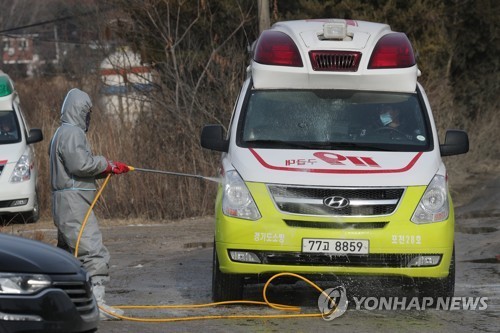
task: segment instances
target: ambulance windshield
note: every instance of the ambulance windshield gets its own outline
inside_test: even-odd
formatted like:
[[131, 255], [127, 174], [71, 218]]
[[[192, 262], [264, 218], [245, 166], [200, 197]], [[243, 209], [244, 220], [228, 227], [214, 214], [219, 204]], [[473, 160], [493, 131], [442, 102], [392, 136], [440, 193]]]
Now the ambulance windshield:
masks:
[[335, 90], [253, 90], [247, 98], [243, 116], [240, 118], [238, 144], [243, 147], [268, 148], [321, 149], [402, 151], [426, 151], [432, 149], [432, 140], [428, 117], [422, 108], [417, 94]]

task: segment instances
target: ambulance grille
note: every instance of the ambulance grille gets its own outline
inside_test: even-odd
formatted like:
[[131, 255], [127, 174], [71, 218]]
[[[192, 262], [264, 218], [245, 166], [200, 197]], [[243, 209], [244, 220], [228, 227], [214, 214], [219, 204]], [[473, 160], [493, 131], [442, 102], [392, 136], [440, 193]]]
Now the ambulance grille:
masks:
[[[313, 216], [383, 216], [392, 214], [395, 210], [404, 192], [405, 188], [340, 188], [308, 187], [277, 185], [267, 185], [277, 208], [284, 213]], [[324, 200], [329, 197], [344, 198], [350, 203], [346, 206], [341, 208], [330, 207], [324, 204]]]
[[316, 71], [335, 71], [356, 72], [358, 68], [361, 57], [361, 53], [357, 52], [335, 51], [310, 51], [309, 55], [313, 69]]
[[389, 222], [385, 221], [381, 222], [351, 222], [347, 223], [337, 222], [325, 222], [307, 221], [287, 220], [283, 220], [288, 226], [298, 228], [304, 228], [327, 229], [380, 229], [385, 227]]

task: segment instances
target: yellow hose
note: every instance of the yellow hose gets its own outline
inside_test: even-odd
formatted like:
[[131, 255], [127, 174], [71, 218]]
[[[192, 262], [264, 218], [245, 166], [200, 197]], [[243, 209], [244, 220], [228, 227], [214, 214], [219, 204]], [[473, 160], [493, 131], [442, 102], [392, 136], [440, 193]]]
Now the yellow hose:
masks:
[[99, 191], [97, 193], [86, 214], [81, 227], [77, 240], [75, 247], [74, 254], [75, 257], [78, 257], [78, 250], [81, 237], [88, 219], [92, 211], [92, 210], [101, 194], [104, 189], [109, 181], [112, 174], [111, 173], [107, 175], [107, 176]]
[[[334, 300], [313, 282], [298, 274], [292, 273], [284, 272], [273, 275], [265, 284], [263, 290], [263, 296], [264, 302], [258, 301], [241, 300], [233, 301], [217, 302], [201, 304], [175, 305], [131, 305], [113, 306], [122, 309], [192, 309], [222, 305], [242, 304], [261, 305], [266, 305], [276, 310], [298, 312], [302, 311], [300, 307], [282, 304], [272, 303], [267, 300], [267, 288], [273, 279], [283, 276], [290, 276], [295, 277], [304, 281], [313, 287], [321, 293], [330, 301], [335, 304]], [[321, 317], [325, 314], [319, 313], [282, 314], [268, 315], [212, 315], [184, 317], [166, 318], [152, 318], [132, 317], [120, 315], [110, 312], [100, 306], [100, 310], [114, 317], [124, 320], [139, 322], [168, 322], [187, 321], [217, 319], [264, 319], [287, 318], [300, 318]], [[109, 181], [111, 174], [108, 175], [95, 197], [86, 214], [80, 230], [75, 248], [75, 257], [78, 257], [78, 248], [83, 231], [94, 206]], [[131, 171], [134, 167], [129, 167]], [[337, 310], [336, 306], [333, 312]]]

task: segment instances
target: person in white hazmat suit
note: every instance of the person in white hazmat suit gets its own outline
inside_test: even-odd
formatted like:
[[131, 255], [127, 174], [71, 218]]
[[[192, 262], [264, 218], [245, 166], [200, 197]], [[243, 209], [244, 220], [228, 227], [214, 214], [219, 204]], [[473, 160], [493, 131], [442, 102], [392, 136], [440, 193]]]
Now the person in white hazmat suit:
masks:
[[[89, 127], [92, 104], [90, 98], [87, 93], [75, 88], [70, 90], [65, 97], [61, 110], [61, 124], [52, 137], [49, 150], [50, 158], [50, 177], [53, 200], [52, 205], [54, 222], [58, 230], [58, 246], [74, 254], [79, 233], [86, 214], [95, 197], [96, 191], [95, 179], [110, 173], [119, 174], [128, 172], [129, 168], [126, 164], [119, 162], [111, 162], [103, 156], [93, 155], [86, 136]], [[101, 232], [95, 214], [91, 212], [80, 240], [77, 256], [91, 277], [93, 292], [100, 309], [100, 316], [101, 320], [118, 319], [101, 310], [121, 315], [124, 311], [109, 306], [104, 303], [105, 285], [109, 280], [109, 252], [103, 244]]]

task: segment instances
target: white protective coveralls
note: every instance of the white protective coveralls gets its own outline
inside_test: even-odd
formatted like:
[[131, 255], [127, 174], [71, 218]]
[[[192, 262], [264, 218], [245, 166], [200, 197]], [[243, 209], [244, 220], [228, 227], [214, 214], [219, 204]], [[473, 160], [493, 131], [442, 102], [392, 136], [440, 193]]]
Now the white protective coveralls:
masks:
[[[63, 103], [61, 111], [61, 125], [56, 131], [51, 141], [49, 153], [50, 157], [50, 166], [51, 186], [53, 197], [52, 205], [54, 222], [58, 230], [58, 246], [74, 254], [77, 239], [85, 216], [96, 195], [96, 185], [95, 180], [97, 176], [108, 170], [110, 162], [103, 156], [93, 155], [86, 137], [92, 104], [88, 94], [78, 89], [72, 89], [68, 93]], [[95, 215], [91, 211], [80, 241], [77, 257], [91, 276], [94, 294], [99, 305], [104, 304], [104, 285], [109, 279], [109, 263], [110, 255], [102, 240], [102, 235]]]

